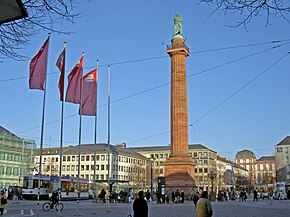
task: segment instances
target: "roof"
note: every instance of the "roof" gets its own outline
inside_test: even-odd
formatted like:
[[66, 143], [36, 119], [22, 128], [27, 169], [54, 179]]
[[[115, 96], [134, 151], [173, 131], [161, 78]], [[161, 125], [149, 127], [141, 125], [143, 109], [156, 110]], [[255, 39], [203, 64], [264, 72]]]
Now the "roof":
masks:
[[250, 158], [255, 158], [256, 160], [256, 157], [254, 153], [251, 151], [246, 149], [241, 151], [240, 151], [237, 153], [235, 158], [239, 159]]
[[[108, 145], [106, 144], [101, 143], [99, 144], [81, 144], [80, 146], [80, 150], [81, 154], [93, 154], [96, 150], [96, 153], [107, 153], [108, 151]], [[116, 154], [139, 158], [143, 159], [147, 159], [147, 158], [133, 150], [125, 149], [127, 148], [117, 147], [113, 145], [110, 145], [110, 152]], [[62, 151], [64, 155], [77, 155], [79, 151], [79, 146], [77, 145], [75, 146], [63, 147]], [[58, 155], [59, 153], [59, 148], [43, 148], [42, 150], [42, 154], [45, 155]], [[37, 152], [38, 156], [40, 153], [40, 149], [38, 149]]]
[[275, 161], [275, 156], [263, 156], [256, 161]]
[[285, 137], [280, 143], [276, 144], [278, 145], [290, 145], [290, 136]]
[[[136, 151], [139, 152], [156, 152], [160, 151], [158, 152], [165, 151], [170, 151], [170, 145], [166, 146], [154, 146], [138, 147], [131, 147], [126, 149], [131, 149]], [[189, 144], [189, 150], [196, 149], [206, 149], [210, 150], [214, 152], [217, 152], [215, 151], [214, 151], [200, 144]]]
[[1, 126], [0, 127], [0, 134], [9, 136], [13, 136], [19, 138], [17, 136], [8, 130]]
[[246, 168], [242, 167], [239, 165], [223, 157], [217, 156], [217, 160], [230, 164], [232, 165], [230, 166], [246, 171], [248, 171]]

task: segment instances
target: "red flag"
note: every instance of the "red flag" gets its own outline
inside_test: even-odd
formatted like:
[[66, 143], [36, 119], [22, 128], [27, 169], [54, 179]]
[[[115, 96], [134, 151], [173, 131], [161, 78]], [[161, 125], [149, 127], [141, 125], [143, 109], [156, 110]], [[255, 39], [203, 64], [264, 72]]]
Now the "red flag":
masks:
[[44, 90], [44, 84], [46, 77], [47, 66], [48, 56], [48, 52], [49, 38], [50, 38], [49, 36], [39, 51], [33, 58], [30, 63], [30, 69], [29, 88], [31, 89], [35, 89]]
[[64, 84], [65, 68], [65, 58], [66, 48], [65, 46], [62, 52], [57, 60], [56, 65], [59, 69], [61, 73], [60, 76], [58, 85], [60, 92], [60, 101], [63, 101], [64, 95]]
[[79, 113], [82, 115], [91, 116], [95, 116], [96, 114], [96, 97], [97, 77], [97, 70], [95, 69], [83, 76], [83, 80], [82, 99], [81, 108]]
[[65, 101], [77, 104], [80, 104], [81, 95], [82, 77], [83, 68], [84, 56], [82, 56], [75, 67], [74, 68], [71, 72], [68, 77], [68, 84]]

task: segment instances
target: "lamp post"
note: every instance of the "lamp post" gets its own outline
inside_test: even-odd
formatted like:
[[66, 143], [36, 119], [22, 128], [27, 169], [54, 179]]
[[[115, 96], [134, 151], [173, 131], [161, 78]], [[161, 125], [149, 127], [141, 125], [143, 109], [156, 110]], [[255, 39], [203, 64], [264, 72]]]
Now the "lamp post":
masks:
[[211, 200], [214, 200], [214, 190], [213, 181], [216, 177], [216, 173], [212, 171], [211, 170], [209, 174], [208, 172], [208, 176], [211, 181], [211, 186], [212, 184], [211, 189], [212, 187], [211, 192]]
[[154, 159], [151, 158], [150, 161], [150, 193], [152, 196], [153, 188], [153, 167]]

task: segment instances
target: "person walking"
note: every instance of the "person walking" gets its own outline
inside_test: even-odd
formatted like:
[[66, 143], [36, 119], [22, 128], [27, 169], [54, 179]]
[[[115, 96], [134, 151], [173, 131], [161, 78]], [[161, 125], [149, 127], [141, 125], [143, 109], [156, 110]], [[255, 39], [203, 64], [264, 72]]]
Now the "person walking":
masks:
[[197, 203], [200, 198], [200, 195], [198, 191], [197, 191], [193, 198], [193, 202], [196, 208]]
[[258, 193], [255, 189], [253, 193], [254, 195], [254, 201], [258, 201]]
[[207, 191], [203, 191], [201, 194], [201, 198], [198, 201], [196, 207], [196, 217], [211, 217], [213, 214], [213, 212], [211, 204], [209, 200], [208, 199], [208, 193]]
[[3, 215], [5, 206], [5, 204], [8, 202], [4, 203], [3, 204], [4, 199], [6, 202], [6, 198], [3, 191], [1, 191], [0, 194], [0, 215]]
[[185, 194], [184, 194], [183, 190], [181, 190], [181, 194], [180, 195], [181, 199], [181, 203], [184, 203]]
[[269, 195], [270, 204], [272, 205], [273, 203], [273, 194], [272, 190], [270, 190]]
[[138, 196], [139, 197], [135, 199], [133, 205], [133, 209], [134, 213], [133, 217], [148, 217], [148, 205], [145, 199], [144, 198], [144, 193], [143, 191], [139, 191]]
[[172, 201], [174, 204], [175, 200], [175, 194], [173, 190], [171, 194], [172, 196]]

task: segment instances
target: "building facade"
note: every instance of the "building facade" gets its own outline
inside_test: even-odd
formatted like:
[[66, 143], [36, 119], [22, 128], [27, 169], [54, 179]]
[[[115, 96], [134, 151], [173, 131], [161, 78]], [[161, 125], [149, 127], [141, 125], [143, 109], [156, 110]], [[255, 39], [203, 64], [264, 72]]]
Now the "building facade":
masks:
[[273, 185], [276, 181], [276, 173], [275, 156], [263, 156], [257, 160], [255, 154], [251, 151], [247, 150], [244, 150], [240, 151], [236, 154], [235, 163], [249, 171], [249, 185], [256, 187], [268, 187], [273, 186]]
[[[126, 145], [124, 144], [113, 146], [115, 145], [110, 145], [110, 151], [108, 155], [108, 147], [107, 144], [84, 144], [80, 146], [80, 177], [89, 180], [90, 184], [94, 182], [94, 170], [96, 175], [95, 181], [105, 186], [108, 179], [108, 169], [110, 166], [110, 179], [118, 184], [114, 186], [122, 186], [138, 189], [148, 187], [148, 176], [149, 160], [143, 156], [130, 149], [126, 149]], [[44, 148], [42, 155], [42, 175], [46, 175], [50, 176], [55, 175], [59, 175], [60, 158], [59, 153], [59, 148]], [[62, 176], [69, 176], [78, 177], [78, 146], [63, 147], [62, 166]], [[35, 164], [36, 168], [39, 166], [39, 151], [35, 159]], [[108, 156], [110, 157], [110, 162], [108, 165]], [[95, 160], [96, 158], [96, 168], [94, 165]], [[39, 173], [36, 169], [34, 174]], [[124, 184], [119, 185], [118, 182], [122, 183]]]
[[18, 186], [22, 186], [23, 182], [23, 176], [28, 174], [31, 170], [35, 154], [35, 141], [21, 138], [15, 135], [6, 129], [0, 126], [0, 187]]
[[280, 182], [285, 182], [288, 184], [290, 184], [290, 159], [289, 161], [290, 155], [290, 136], [286, 136], [281, 142], [276, 145], [275, 146], [275, 151], [276, 167], [276, 171], [277, 181]]
[[[217, 154], [218, 153], [200, 144], [193, 144], [189, 146], [189, 155], [196, 165], [195, 168], [195, 183], [199, 190], [208, 189], [212, 185], [208, 177], [208, 173], [212, 171], [216, 171]], [[147, 158], [150, 159], [152, 167], [152, 174], [154, 186], [156, 188], [158, 177], [165, 177], [164, 168], [163, 164], [170, 155], [170, 146], [151, 146], [153, 147], [148, 147], [128, 148], [134, 150], [140, 154], [141, 154]]]

